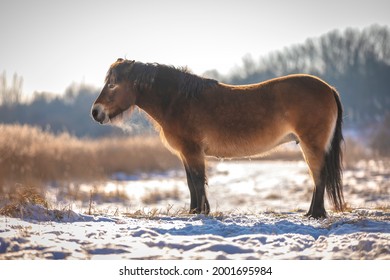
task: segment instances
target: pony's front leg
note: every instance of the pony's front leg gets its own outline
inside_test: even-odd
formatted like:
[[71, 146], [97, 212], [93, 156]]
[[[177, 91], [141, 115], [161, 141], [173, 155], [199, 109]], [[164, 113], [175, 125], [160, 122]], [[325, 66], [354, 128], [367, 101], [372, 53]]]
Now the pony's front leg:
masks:
[[196, 190], [191, 177], [191, 174], [189, 166], [185, 163], [183, 163], [185, 168], [187, 180], [187, 183], [189, 188], [190, 194], [190, 208], [189, 213], [192, 214], [196, 212], [197, 206], [197, 197]]
[[190, 191], [191, 199], [190, 209], [190, 213], [198, 213], [209, 214], [210, 208], [205, 188], [206, 182], [205, 168], [204, 157], [198, 154], [190, 154], [188, 153], [182, 157], [184, 165], [186, 170], [188, 186]]

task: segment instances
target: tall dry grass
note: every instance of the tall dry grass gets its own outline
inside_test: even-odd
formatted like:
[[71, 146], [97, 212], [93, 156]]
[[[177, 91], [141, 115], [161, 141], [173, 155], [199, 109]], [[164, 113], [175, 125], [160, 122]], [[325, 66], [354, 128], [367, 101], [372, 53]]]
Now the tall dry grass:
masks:
[[75, 138], [67, 133], [56, 135], [38, 128], [25, 125], [0, 125], [0, 186], [6, 181], [22, 183], [67, 180], [90, 180], [103, 179], [115, 172], [133, 173], [165, 170], [180, 166], [180, 161], [165, 148], [158, 137], [112, 138], [97, 140]]
[[[67, 133], [56, 135], [38, 128], [24, 125], [0, 125], [0, 214], [12, 215], [23, 210], [24, 206], [29, 203], [47, 205], [45, 194], [46, 181], [60, 182], [58, 195], [71, 200], [92, 201], [97, 195], [108, 195], [94, 189], [84, 193], [72, 182], [104, 180], [115, 172], [122, 172], [128, 174], [143, 172], [161, 171], [181, 167], [180, 161], [165, 148], [158, 137], [110, 138], [96, 140], [75, 138]], [[367, 148], [357, 141], [346, 139], [345, 168], [351, 168], [362, 159], [367, 160], [373, 158]], [[260, 159], [271, 160], [303, 160], [299, 146], [291, 145], [280, 148], [275, 152]], [[153, 192], [142, 198], [144, 203], [155, 203], [160, 200], [168, 197], [176, 199], [178, 194], [176, 189], [173, 193]], [[122, 196], [116, 192], [115, 197]]]
[[[87, 139], [79, 139], [66, 133], [56, 135], [38, 128], [25, 125], [0, 125], [0, 187], [4, 181], [23, 183], [66, 180], [93, 180], [106, 178], [116, 172], [130, 173], [158, 171], [181, 167], [179, 160], [166, 149], [157, 136], [143, 136], [124, 138], [108, 138], [95, 140]], [[347, 167], [361, 159], [365, 159], [370, 156], [366, 149], [355, 141], [347, 139], [345, 159]], [[283, 147], [261, 159], [272, 160], [303, 160], [299, 147], [295, 145]]]

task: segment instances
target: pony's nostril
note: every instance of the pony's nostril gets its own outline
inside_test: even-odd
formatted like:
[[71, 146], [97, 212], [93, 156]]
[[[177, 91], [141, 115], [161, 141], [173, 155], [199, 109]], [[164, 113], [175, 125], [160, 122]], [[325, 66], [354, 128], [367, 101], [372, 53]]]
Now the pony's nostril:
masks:
[[92, 117], [96, 120], [97, 117], [99, 112], [98, 111], [96, 108], [92, 110]]
[[105, 120], [106, 119], [106, 115], [103, 108], [102, 109], [100, 105], [97, 105], [92, 108], [91, 114], [94, 120], [102, 124]]

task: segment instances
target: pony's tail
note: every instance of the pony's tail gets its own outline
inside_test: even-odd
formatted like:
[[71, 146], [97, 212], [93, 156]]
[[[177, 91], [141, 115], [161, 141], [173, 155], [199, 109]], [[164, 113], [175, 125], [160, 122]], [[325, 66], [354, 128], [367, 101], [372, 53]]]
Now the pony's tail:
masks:
[[342, 176], [343, 158], [342, 143], [344, 139], [342, 133], [342, 126], [343, 110], [339, 95], [336, 89], [332, 88], [335, 100], [337, 104], [338, 112], [336, 124], [333, 137], [328, 151], [325, 156], [324, 166], [322, 170], [321, 178], [325, 184], [328, 197], [333, 204], [335, 209], [338, 211], [343, 211], [345, 202], [344, 201], [343, 193]]

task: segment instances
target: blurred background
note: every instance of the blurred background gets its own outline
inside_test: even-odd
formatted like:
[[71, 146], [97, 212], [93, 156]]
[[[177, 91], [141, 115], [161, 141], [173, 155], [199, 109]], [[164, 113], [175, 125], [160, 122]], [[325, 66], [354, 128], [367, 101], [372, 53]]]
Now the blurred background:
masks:
[[[351, 169], [359, 160], [380, 161], [387, 165], [390, 154], [390, 31], [389, 2], [380, 0], [364, 1], [326, 1], [320, 4], [305, 0], [291, 1], [150, 1], [46, 1], [0, 0], [0, 171], [0, 192], [15, 184], [39, 184], [43, 182], [102, 180], [116, 174], [132, 174], [181, 168], [180, 162], [163, 147], [152, 126], [143, 113], [138, 111], [133, 113], [129, 130], [95, 124], [90, 115], [91, 105], [99, 93], [110, 64], [120, 57], [146, 62], [155, 62], [177, 66], [187, 66], [196, 74], [214, 78], [224, 83], [237, 84], [255, 83], [286, 74], [303, 73], [317, 75], [338, 89], [344, 106], [344, 132], [346, 139], [346, 166]], [[273, 158], [293, 160], [302, 159], [298, 150], [284, 150], [285, 154]]]

